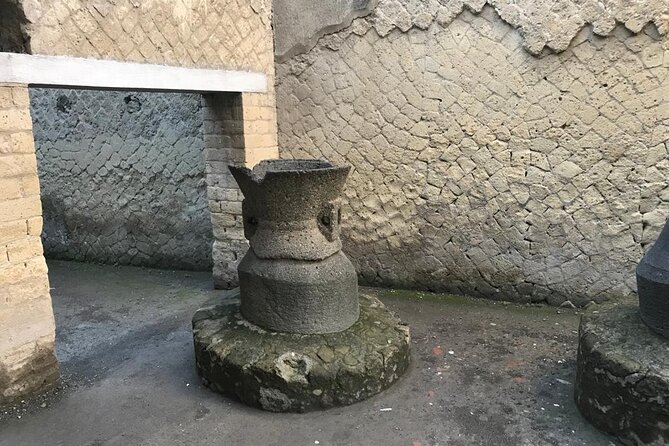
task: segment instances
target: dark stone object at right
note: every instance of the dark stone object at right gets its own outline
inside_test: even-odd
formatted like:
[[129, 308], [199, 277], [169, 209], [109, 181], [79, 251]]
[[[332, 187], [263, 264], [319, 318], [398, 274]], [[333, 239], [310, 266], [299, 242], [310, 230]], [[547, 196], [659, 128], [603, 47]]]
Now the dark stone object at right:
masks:
[[637, 269], [637, 279], [640, 313], [645, 324], [655, 332], [669, 339], [669, 219], [658, 239], [653, 246], [642, 259]]

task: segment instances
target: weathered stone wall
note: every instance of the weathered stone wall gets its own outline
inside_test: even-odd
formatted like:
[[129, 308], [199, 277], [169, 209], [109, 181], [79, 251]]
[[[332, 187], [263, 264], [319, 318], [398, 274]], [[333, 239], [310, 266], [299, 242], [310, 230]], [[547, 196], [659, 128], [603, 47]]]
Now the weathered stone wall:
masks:
[[[50, 0], [38, 2], [30, 0], [15, 0], [20, 2], [25, 12], [25, 27], [29, 40], [30, 52], [34, 54], [63, 55], [185, 66], [260, 71], [268, 76], [268, 89], [266, 93], [243, 93], [239, 99], [242, 109], [239, 114], [243, 119], [239, 144], [240, 156], [233, 158], [221, 158], [229, 153], [229, 146], [213, 146], [228, 140], [212, 138], [210, 144], [205, 144], [209, 153], [216, 152], [216, 159], [206, 164], [207, 176], [212, 176], [207, 190], [215, 239], [218, 234], [239, 232], [241, 228], [234, 229], [220, 224], [240, 217], [230, 210], [236, 206], [234, 201], [226, 203], [221, 187], [236, 191], [236, 185], [222, 185], [216, 178], [227, 177], [227, 163], [236, 162], [252, 165], [261, 159], [278, 157], [274, 82], [274, 62], [271, 0], [189, 0], [185, 1], [157, 0], [140, 1], [130, 0], [102, 0], [98, 1], [76, 0]], [[224, 241], [213, 246], [214, 276], [217, 286], [233, 286], [236, 282], [235, 263], [221, 262], [220, 259], [234, 257], [235, 250]], [[209, 95], [208, 101], [216, 104], [215, 95]], [[205, 115], [211, 109], [205, 106]]]
[[173, 65], [255, 70], [267, 73], [272, 72], [273, 50], [271, 24], [271, 8], [269, 0], [187, 0], [183, 1], [163, 0], [97, 0], [48, 0], [44, 1], [20, 0], [26, 15], [31, 52], [35, 54], [64, 55]]
[[320, 40], [310, 51], [277, 64], [277, 89], [281, 157], [320, 157], [354, 166], [346, 192], [344, 247], [366, 283], [440, 290], [511, 300], [585, 303], [634, 291], [634, 269], [645, 248], [657, 235], [669, 213], [669, 42], [666, 36], [669, 4], [661, 1], [607, 3], [601, 8], [577, 8], [576, 2], [560, 1], [551, 10], [543, 2], [516, 8], [509, 2], [465, 2], [420, 1], [381, 1], [371, 14]]
[[[37, 54], [109, 59], [181, 66], [260, 71], [269, 79], [267, 92], [239, 95], [243, 120], [239, 148], [242, 162], [251, 164], [261, 157], [275, 157], [277, 153], [276, 116], [274, 86], [273, 40], [271, 21], [272, 13], [269, 0], [149, 0], [66, 0], [0, 0], [1, 50]], [[54, 382], [59, 374], [53, 352], [54, 329], [46, 271], [40, 239], [42, 221], [29, 108], [27, 86], [0, 87], [0, 180], [4, 189], [0, 192], [0, 245], [6, 252], [0, 255], [0, 398], [0, 405], [9, 400], [26, 395]], [[211, 213], [236, 218], [235, 210], [215, 196], [216, 191], [208, 186], [207, 191]], [[226, 284], [233, 263], [213, 270], [218, 284]], [[206, 175], [227, 173], [219, 169], [233, 159], [219, 158], [220, 164], [206, 164]], [[205, 144], [206, 149], [227, 153], [228, 146], [218, 146], [214, 139]], [[224, 244], [217, 244], [212, 255], [221, 257], [230, 248]], [[237, 238], [240, 227], [227, 231]]]
[[37, 391], [54, 384], [58, 378], [58, 368], [54, 354], [54, 320], [52, 312], [46, 264], [42, 252], [40, 237], [42, 226], [39, 183], [31, 127], [28, 91], [27, 86], [0, 84], [0, 406], [19, 398], [26, 393]]
[[213, 252], [213, 273], [214, 283], [217, 288], [229, 289], [238, 285], [237, 265], [248, 248], [248, 242], [244, 237], [241, 210], [242, 194], [228, 169], [229, 164], [245, 165], [251, 167], [263, 159], [278, 158], [276, 122], [276, 108], [273, 96], [254, 94], [227, 94], [221, 93], [204, 95], [204, 130], [207, 191], [214, 235]]
[[373, 0], [343, 0], [327, 2], [314, 2], [310, 0], [274, 0], [275, 12], [273, 23], [275, 32], [275, 44], [274, 49], [277, 60], [281, 61], [293, 55], [301, 53], [313, 48], [321, 37], [350, 25], [354, 18], [368, 15], [377, 3]]
[[211, 268], [212, 231], [206, 192], [201, 94], [123, 92], [37, 88], [30, 90], [34, 134], [41, 183], [44, 218], [43, 244], [47, 257], [99, 262], [200, 270]]
[[16, 52], [21, 53], [26, 52], [27, 46], [27, 37], [24, 31], [23, 27], [25, 23], [25, 18], [21, 7], [18, 0], [0, 0], [0, 28], [0, 52]]
[[[27, 51], [33, 54], [61, 55], [185, 66], [260, 71], [268, 76], [268, 90], [264, 93], [245, 93], [241, 95], [243, 130], [240, 146], [242, 153], [241, 160], [217, 158], [217, 164], [207, 164], [207, 174], [226, 176], [228, 162], [239, 162], [251, 165], [262, 159], [278, 157], [274, 82], [274, 66], [271, 0], [192, 0], [186, 1], [154, 0], [140, 2], [132, 0], [69, 1], [51, 0], [40, 2], [29, 0], [6, 0], [19, 2], [25, 14], [22, 25], [28, 42]], [[213, 246], [214, 276], [217, 286], [232, 286], [236, 283], [234, 263], [216, 263], [216, 259], [230, 257], [230, 248], [223, 241]], [[214, 234], [234, 232], [232, 228], [217, 225], [222, 221], [239, 217], [228, 210], [235, 204], [221, 206], [220, 191], [214, 186], [208, 188]], [[228, 147], [216, 147], [224, 153]]]
[[[367, 16], [364, 21], [358, 22], [363, 28], [373, 27], [380, 36], [385, 37], [391, 31], [396, 29], [405, 32], [414, 27], [425, 30], [434, 22], [446, 27], [463, 11], [478, 13], [485, 7], [492, 7], [502, 20], [517, 29], [522, 36], [525, 48], [531, 53], [537, 55], [547, 48], [558, 52], [566, 50], [575, 36], [587, 25], [591, 25], [593, 32], [601, 36], [609, 35], [619, 23], [635, 34], [640, 32], [651, 22], [663, 36], [669, 32], [669, 3], [663, 0], [490, 0], [341, 0], [332, 5], [313, 2], [309, 0], [274, 0], [275, 52], [279, 59], [312, 49], [323, 35], [349, 27], [353, 18]], [[304, 17], [301, 21], [297, 16]]]
[[248, 246], [243, 234], [243, 225], [241, 213], [241, 202], [243, 197], [228, 169], [228, 164], [245, 165], [244, 139], [243, 94], [224, 94], [206, 95], [204, 103], [205, 155], [207, 166], [207, 177], [209, 208], [212, 216], [214, 240], [213, 249], [213, 273], [215, 285], [220, 288], [233, 288], [238, 282], [236, 268]]

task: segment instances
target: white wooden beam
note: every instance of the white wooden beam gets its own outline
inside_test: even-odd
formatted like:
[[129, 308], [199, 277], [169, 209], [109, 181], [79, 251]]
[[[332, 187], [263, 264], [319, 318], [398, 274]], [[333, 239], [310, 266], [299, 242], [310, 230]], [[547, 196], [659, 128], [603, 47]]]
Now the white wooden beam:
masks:
[[263, 92], [267, 90], [267, 78], [264, 74], [256, 72], [178, 67], [162, 65], [80, 58], [64, 56], [52, 56], [34, 55], [0, 52], [0, 83], [15, 83], [41, 86], [90, 88], [98, 89], [141, 90], [207, 92]]

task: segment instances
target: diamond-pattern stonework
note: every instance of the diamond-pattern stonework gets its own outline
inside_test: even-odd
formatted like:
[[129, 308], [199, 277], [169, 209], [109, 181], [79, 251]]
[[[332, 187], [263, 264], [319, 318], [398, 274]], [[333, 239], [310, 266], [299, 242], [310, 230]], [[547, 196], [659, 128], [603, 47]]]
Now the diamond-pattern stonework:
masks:
[[[26, 17], [22, 22], [29, 45], [24, 49], [31, 54], [58, 55], [194, 67], [260, 71], [267, 76], [268, 84], [266, 93], [242, 93], [243, 130], [241, 162], [252, 165], [263, 159], [277, 157], [277, 139], [274, 77], [273, 37], [271, 22], [271, 2], [267, 0], [152, 0], [145, 1], [127, 0], [50, 0], [39, 2], [31, 0], [19, 0]], [[231, 211], [239, 204], [220, 191], [229, 186], [218, 181], [227, 175], [227, 164], [241, 161], [234, 156], [228, 156], [231, 149], [215, 139], [204, 144], [208, 155], [206, 173], [209, 183], [208, 193], [215, 242], [213, 248], [214, 278], [217, 286], [230, 286], [236, 283], [235, 267], [239, 252], [243, 252], [239, 239], [240, 227], [229, 226], [238, 216]], [[233, 186], [232, 195], [237, 195], [237, 189]], [[210, 136], [205, 129], [205, 140]]]
[[[0, 43], [0, 50], [45, 55], [71, 56], [194, 67], [259, 71], [268, 78], [267, 92], [239, 94], [241, 124], [240, 143], [233, 148], [210, 127], [203, 130], [206, 186], [197, 181], [198, 191], [206, 190], [212, 220], [214, 277], [217, 285], [233, 283], [236, 279], [232, 273], [238, 253], [243, 251], [242, 223], [237, 223], [238, 201], [231, 201], [239, 192], [223, 183], [229, 162], [254, 163], [263, 158], [275, 157], [277, 153], [271, 2], [264, 0], [0, 0]], [[27, 85], [0, 86], [0, 209], [0, 243], [7, 255], [0, 257], [0, 299], [10, 305], [0, 312], [0, 403], [23, 397], [54, 382], [59, 374], [53, 351], [54, 325], [46, 269], [40, 239], [42, 228], [40, 189], [35, 161]], [[176, 167], [160, 165], [147, 146], [133, 147], [134, 166], [140, 166], [146, 181], [155, 180], [162, 170], [170, 173], [171, 179], [164, 184], [163, 197], [173, 191], [176, 201], [183, 202], [186, 183], [195, 179], [182, 161]], [[106, 144], [98, 157], [88, 162], [87, 174], [108, 185], [114, 183], [113, 173], [100, 163], [111, 161]], [[137, 247], [127, 246], [126, 256], [133, 263], [142, 263], [141, 257], [154, 248], [133, 242]], [[213, 122], [207, 118], [224, 112], [212, 109], [210, 99], [218, 94], [207, 94], [201, 105], [206, 121], [203, 128]], [[114, 197], [133, 190], [143, 197], [149, 196], [136, 184], [123, 184], [110, 193]], [[79, 188], [67, 204], [91, 203], [98, 198], [86, 199], [91, 190]], [[146, 201], [142, 201], [143, 210], [134, 203], [123, 203], [133, 214], [146, 215]], [[108, 116], [110, 109], [93, 108], [89, 111], [112, 121], [119, 116]], [[193, 216], [206, 212], [199, 196], [193, 203]], [[158, 242], [173, 246], [169, 234], [161, 233]], [[165, 125], [191, 125], [188, 118], [176, 123], [165, 121]], [[178, 154], [173, 158], [163, 157], [168, 163], [181, 159]], [[185, 177], [184, 183], [175, 179], [175, 175]], [[167, 144], [167, 154], [176, 155]], [[198, 219], [199, 223], [206, 224], [207, 218]], [[117, 220], [129, 215], [121, 212]], [[130, 100], [127, 107], [134, 107], [134, 101]], [[67, 100], [60, 104], [67, 110]], [[208, 248], [200, 253], [208, 256]]]
[[368, 22], [382, 37], [395, 28], [406, 31], [412, 27], [426, 29], [433, 21], [445, 26], [465, 10], [477, 13], [489, 5], [505, 22], [518, 29], [522, 37], [524, 47], [533, 54], [541, 53], [546, 47], [559, 52], [566, 50], [575, 36], [586, 24], [590, 24], [596, 34], [602, 36], [609, 35], [619, 22], [635, 34], [641, 31], [647, 24], [652, 23], [661, 34], [669, 33], [669, 3], [662, 0], [482, 0], [379, 0], [375, 13]]
[[[311, 4], [306, 0], [276, 0], [274, 4], [275, 40], [275, 52], [280, 63], [292, 55], [307, 51], [315, 45], [320, 37], [346, 28], [355, 17], [367, 17], [356, 24], [358, 30], [371, 26], [383, 38], [396, 28], [404, 32], [414, 27], [426, 29], [434, 22], [446, 27], [464, 10], [479, 13], [485, 7], [490, 6], [505, 22], [518, 29], [522, 37], [524, 46], [531, 54], [540, 54], [543, 50], [565, 51], [575, 36], [586, 26], [591, 26], [594, 33], [600, 36], [610, 35], [618, 23], [635, 33], [641, 32], [646, 25], [652, 23], [659, 34], [666, 35], [669, 31], [669, 2], [662, 0], [378, 0], [340, 1], [334, 6], [326, 4]], [[292, 19], [302, 8], [307, 10], [301, 22]]]
[[345, 191], [344, 248], [366, 283], [440, 290], [497, 298], [559, 304], [568, 299], [577, 305], [631, 292], [635, 288], [634, 269], [648, 243], [656, 238], [669, 213], [668, 160], [669, 118], [669, 43], [651, 24], [636, 36], [623, 26], [611, 31], [611, 37], [598, 37], [585, 27], [562, 53], [534, 56], [526, 51], [521, 33], [504, 22], [491, 7], [484, 7], [479, 15], [466, 11], [443, 25], [428, 14], [422, 22], [407, 14], [407, 27], [396, 27], [384, 34], [372, 27], [379, 15], [355, 20], [349, 28], [323, 38], [313, 50], [276, 66], [281, 157], [314, 157], [355, 166]]
[[203, 126], [202, 96], [197, 94], [115, 92], [57, 89], [31, 89], [33, 126], [41, 184], [44, 221], [43, 239], [46, 255], [51, 257], [116, 264], [129, 264], [184, 269], [211, 269], [212, 228], [206, 192]]
[[121, 0], [117, 1], [57, 0], [37, 1], [23, 0], [30, 38], [31, 52], [35, 54], [64, 55], [175, 65], [257, 70], [268, 74], [273, 72], [271, 8], [268, 0]]

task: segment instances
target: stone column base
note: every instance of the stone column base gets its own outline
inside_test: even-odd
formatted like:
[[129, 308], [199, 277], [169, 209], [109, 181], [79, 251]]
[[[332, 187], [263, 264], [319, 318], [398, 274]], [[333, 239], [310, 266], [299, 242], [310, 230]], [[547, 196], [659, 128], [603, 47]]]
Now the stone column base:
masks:
[[584, 417], [596, 427], [617, 437], [626, 445], [660, 445], [669, 444], [669, 341], [654, 333], [641, 321], [638, 307], [629, 305], [612, 309], [599, 315], [585, 316], [581, 320], [575, 390], [576, 403]]
[[197, 369], [205, 385], [216, 391], [237, 397], [246, 404], [275, 412], [301, 412], [351, 404], [368, 398], [388, 388], [405, 372], [409, 364], [410, 337], [408, 328], [376, 298], [360, 294], [360, 318], [352, 327], [337, 333], [312, 335], [294, 334], [267, 331], [241, 318], [238, 299], [234, 299], [221, 305], [200, 309], [193, 317], [193, 331]]
[[54, 346], [52, 342], [30, 344], [16, 351], [12, 354], [4, 358], [0, 358], [0, 407], [7, 406], [19, 400], [55, 387], [59, 382], [60, 376], [58, 363], [54, 353]]

